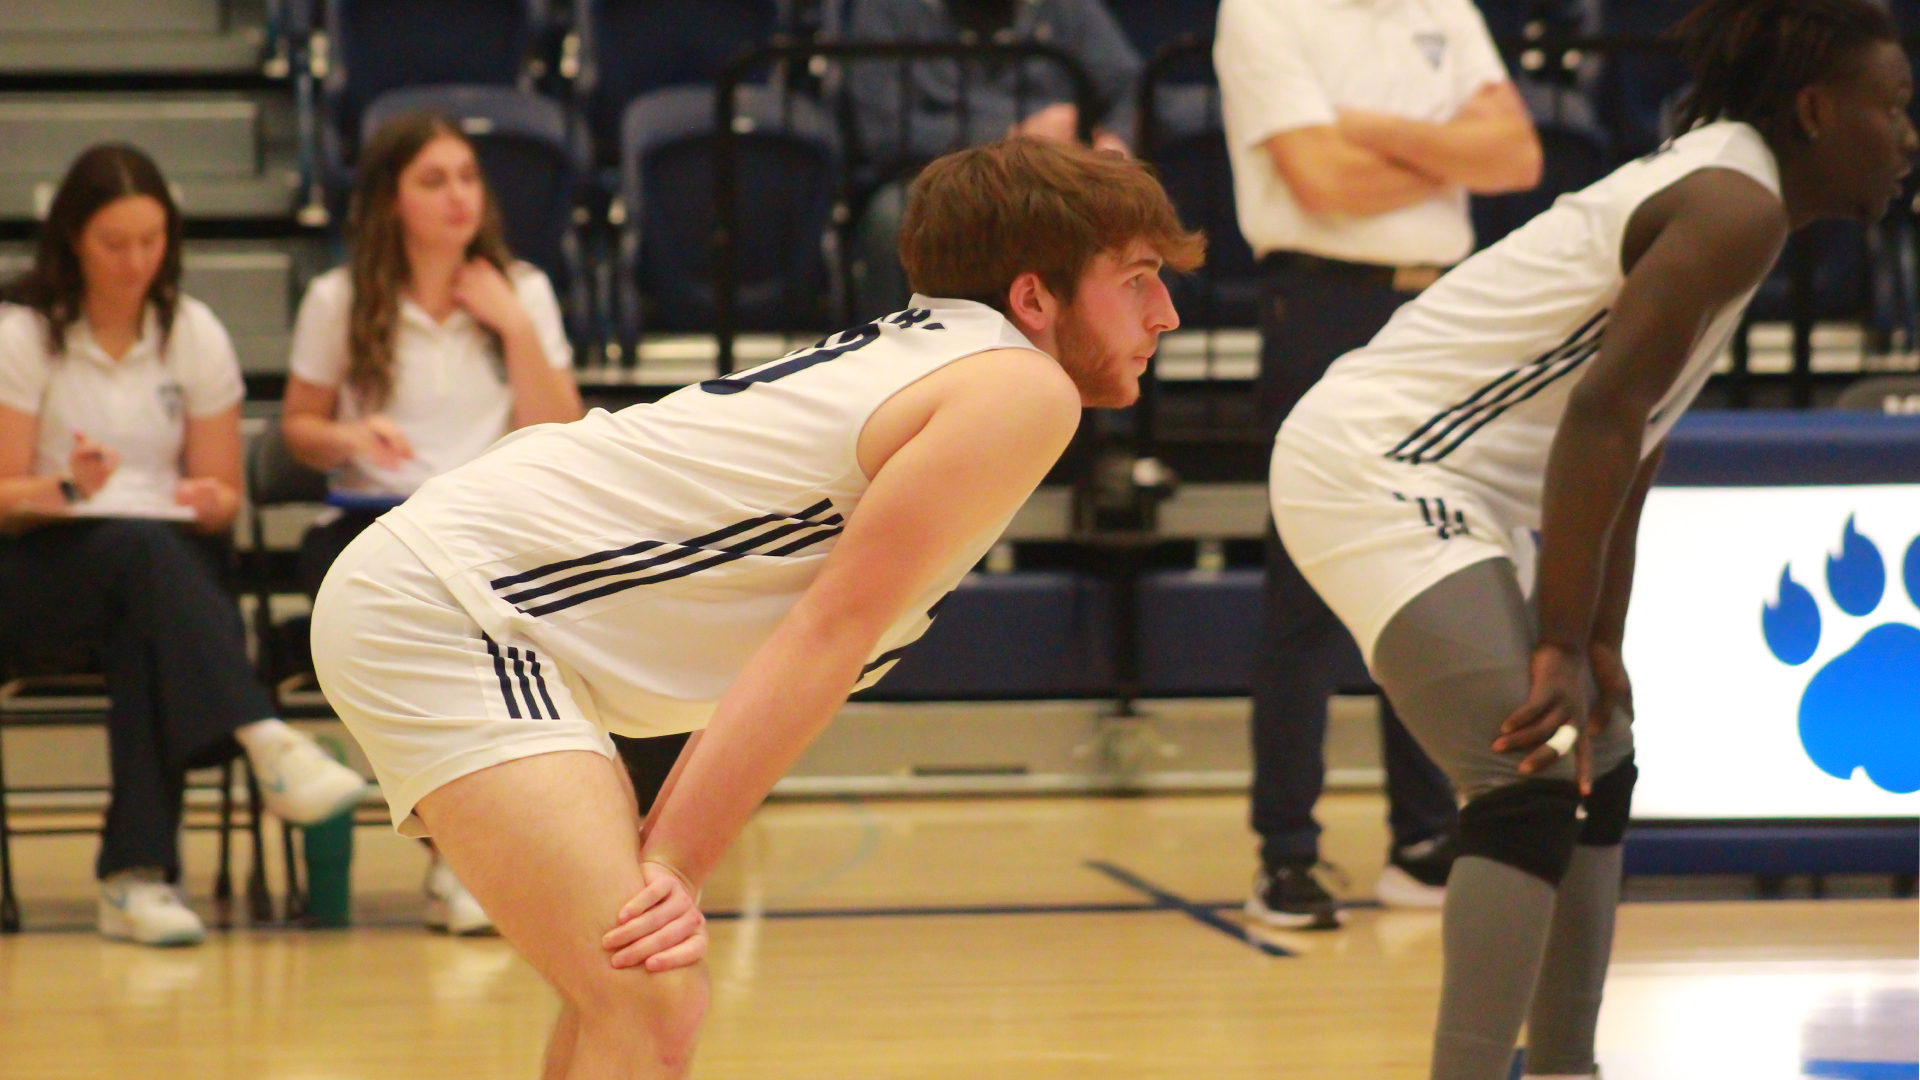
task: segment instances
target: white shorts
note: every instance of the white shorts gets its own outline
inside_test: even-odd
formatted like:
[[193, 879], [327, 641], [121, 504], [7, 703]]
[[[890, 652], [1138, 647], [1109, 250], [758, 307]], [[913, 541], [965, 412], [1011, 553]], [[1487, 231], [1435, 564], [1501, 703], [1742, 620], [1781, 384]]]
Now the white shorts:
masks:
[[1475, 563], [1502, 556], [1515, 562], [1524, 590], [1531, 592], [1533, 549], [1531, 528], [1513, 526], [1494, 510], [1498, 498], [1462, 477], [1430, 466], [1415, 466], [1378, 458], [1283, 428], [1272, 455], [1269, 492], [1273, 517], [1284, 547], [1297, 568], [1352, 634], [1370, 668], [1380, 631], [1407, 603], [1448, 576]]
[[400, 834], [417, 838], [428, 834], [413, 808], [426, 794], [455, 779], [510, 760], [565, 750], [587, 750], [620, 761], [608, 734], [576, 702], [590, 699], [578, 677], [557, 659], [529, 648], [524, 641], [489, 639], [434, 574], [390, 531], [376, 523], [348, 546], [333, 565], [315, 601], [312, 623], [313, 659], [322, 690], [372, 764]]

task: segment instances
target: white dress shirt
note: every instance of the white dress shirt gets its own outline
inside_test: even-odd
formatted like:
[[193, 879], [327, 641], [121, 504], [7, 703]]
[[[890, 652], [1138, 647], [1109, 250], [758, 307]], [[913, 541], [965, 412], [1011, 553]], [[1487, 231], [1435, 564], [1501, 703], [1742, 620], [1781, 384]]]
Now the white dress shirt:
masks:
[[1277, 172], [1265, 144], [1276, 135], [1301, 128], [1335, 125], [1340, 108], [1368, 109], [1426, 122], [1447, 122], [1479, 89], [1509, 78], [1481, 16], [1470, 0], [1222, 0], [1214, 51], [1241, 230], [1257, 255], [1289, 250], [1349, 261], [1393, 265], [1451, 265], [1469, 254], [1474, 244], [1465, 189], [1456, 187], [1423, 202], [1375, 216], [1317, 215], [1305, 212]]

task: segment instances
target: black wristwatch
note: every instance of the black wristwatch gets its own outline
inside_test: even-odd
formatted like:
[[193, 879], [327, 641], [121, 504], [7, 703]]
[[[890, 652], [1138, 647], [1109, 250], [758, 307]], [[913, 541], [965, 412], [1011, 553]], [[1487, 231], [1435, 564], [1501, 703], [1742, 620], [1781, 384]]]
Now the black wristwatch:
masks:
[[70, 506], [84, 499], [84, 493], [78, 484], [71, 478], [61, 478], [59, 482], [59, 489], [64, 502]]

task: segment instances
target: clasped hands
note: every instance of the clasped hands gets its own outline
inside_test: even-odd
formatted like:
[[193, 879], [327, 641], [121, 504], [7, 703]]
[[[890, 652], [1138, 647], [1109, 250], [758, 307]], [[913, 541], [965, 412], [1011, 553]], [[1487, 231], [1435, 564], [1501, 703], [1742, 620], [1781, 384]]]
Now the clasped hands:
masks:
[[614, 968], [644, 967], [647, 971], [657, 973], [693, 965], [703, 958], [709, 945], [705, 918], [698, 906], [699, 896], [691, 881], [666, 862], [647, 858], [640, 863], [645, 886], [618, 911], [615, 926], [604, 935], [601, 944]]

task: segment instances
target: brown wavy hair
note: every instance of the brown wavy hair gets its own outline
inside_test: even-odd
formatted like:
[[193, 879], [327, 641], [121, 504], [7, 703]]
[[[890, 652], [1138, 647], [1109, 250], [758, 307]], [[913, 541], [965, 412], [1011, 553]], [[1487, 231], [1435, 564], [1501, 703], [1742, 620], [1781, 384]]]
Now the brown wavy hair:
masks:
[[[404, 226], [395, 209], [400, 177], [426, 146], [440, 138], [453, 138], [473, 149], [471, 141], [445, 117], [428, 111], [403, 114], [382, 125], [363, 149], [349, 215], [351, 298], [348, 329], [349, 363], [347, 379], [369, 411], [383, 407], [393, 387], [394, 349], [403, 289], [410, 281], [411, 269], [406, 255]], [[496, 199], [482, 176], [483, 199], [479, 230], [467, 248], [466, 257], [484, 259], [505, 273], [512, 263]]]
[[147, 293], [160, 325], [163, 349], [180, 302], [182, 216], [156, 163], [143, 151], [128, 143], [101, 143], [87, 149], [74, 161], [59, 185], [39, 233], [33, 266], [0, 290], [0, 299], [32, 308], [45, 319], [50, 355], [64, 353], [67, 329], [82, 317], [86, 285], [76, 248], [81, 233], [102, 208], [124, 197], [145, 196], [155, 199], [166, 211], [166, 251]]
[[1035, 272], [1058, 299], [1070, 303], [1089, 264], [1102, 252], [1120, 250], [1136, 239], [1146, 241], [1174, 272], [1190, 273], [1204, 262], [1205, 235], [1185, 228], [1150, 165], [1076, 144], [1018, 136], [952, 153], [929, 164], [912, 183], [899, 237], [899, 254], [913, 290], [926, 295], [982, 302], [1005, 313], [1010, 286], [1022, 273]]

